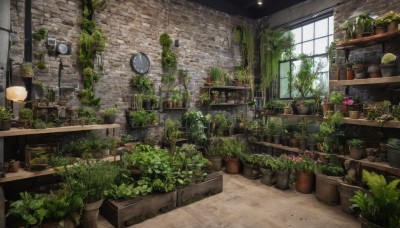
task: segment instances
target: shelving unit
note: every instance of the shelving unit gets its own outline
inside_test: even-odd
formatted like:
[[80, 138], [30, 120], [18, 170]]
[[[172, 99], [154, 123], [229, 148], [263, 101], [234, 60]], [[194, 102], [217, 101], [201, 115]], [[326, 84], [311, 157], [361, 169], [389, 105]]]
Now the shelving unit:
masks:
[[394, 128], [400, 128], [400, 122], [398, 121], [388, 121], [381, 125], [375, 121], [364, 119], [356, 119], [344, 118], [342, 121], [343, 123], [348, 124], [356, 125], [369, 126], [375, 127]]
[[367, 85], [384, 85], [398, 83], [400, 84], [400, 76], [394, 76], [396, 77], [391, 77], [371, 78], [364, 79], [344, 80], [331, 80], [330, 83], [333, 86], [348, 86]]
[[396, 31], [396, 32], [380, 34], [351, 40], [338, 44], [337, 47], [338, 50], [350, 50], [354, 49], [373, 45], [382, 44], [389, 41], [397, 40], [400, 36], [400, 31]]
[[278, 114], [274, 115], [268, 115], [268, 117], [275, 117], [287, 119], [295, 119], [302, 118], [310, 120], [321, 121], [323, 120], [323, 116], [309, 115], [302, 115], [286, 114]]

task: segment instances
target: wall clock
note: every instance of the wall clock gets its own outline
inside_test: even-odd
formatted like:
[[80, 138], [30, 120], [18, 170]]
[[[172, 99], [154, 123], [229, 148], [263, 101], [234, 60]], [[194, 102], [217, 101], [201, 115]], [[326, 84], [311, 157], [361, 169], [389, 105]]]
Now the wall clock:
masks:
[[130, 63], [132, 68], [136, 73], [141, 74], [145, 74], [149, 72], [150, 66], [150, 61], [147, 55], [141, 52], [140, 52], [133, 55], [132, 56], [130, 60]]

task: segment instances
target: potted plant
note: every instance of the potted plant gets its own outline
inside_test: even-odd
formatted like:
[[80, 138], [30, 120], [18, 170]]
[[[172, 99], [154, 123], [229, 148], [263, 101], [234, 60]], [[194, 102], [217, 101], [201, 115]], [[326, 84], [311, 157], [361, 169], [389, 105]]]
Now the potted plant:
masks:
[[295, 186], [297, 191], [304, 194], [310, 194], [313, 190], [315, 180], [315, 176], [316, 168], [315, 162], [310, 155], [305, 155], [303, 156], [294, 158], [294, 168], [296, 171], [296, 182]]
[[284, 190], [289, 188], [290, 173], [292, 168], [293, 168], [293, 162], [292, 158], [285, 155], [281, 155], [276, 161], [275, 172], [276, 182], [275, 187], [279, 189]]
[[270, 134], [272, 135], [273, 139], [273, 143], [276, 144], [281, 144], [281, 139], [283, 128], [283, 124], [281, 120], [276, 120], [275, 123], [276, 121], [275, 127], [272, 129], [270, 129]]
[[210, 98], [211, 103], [218, 103], [217, 100], [219, 93], [219, 91], [214, 91], [216, 90], [212, 91], [211, 92], [211, 98], [210, 96], [211, 100]]
[[1, 122], [0, 131], [7, 131], [11, 129], [12, 111], [4, 107], [0, 107], [0, 118]]
[[220, 146], [219, 142], [215, 141], [212, 141], [208, 147], [206, 147], [206, 155], [208, 159], [211, 163], [214, 171], [221, 171], [222, 169], [222, 159], [221, 152], [222, 148]]
[[357, 38], [359, 38], [371, 35], [373, 31], [374, 19], [372, 18], [367, 14], [362, 14], [355, 18], [356, 28], [356, 32]]
[[105, 109], [102, 113], [104, 119], [104, 123], [108, 124], [112, 124], [115, 123], [116, 117], [117, 112], [118, 110], [116, 106], [113, 107]]
[[400, 183], [400, 179], [397, 179], [389, 183], [385, 180], [384, 176], [363, 170], [363, 179], [369, 188], [370, 193], [364, 193], [361, 191], [357, 191], [351, 201], [354, 203], [352, 208], [360, 210], [361, 227], [400, 227], [400, 191], [397, 185]]
[[362, 79], [366, 78], [367, 74], [366, 73], [366, 66], [362, 60], [357, 60], [352, 64], [352, 68], [354, 71], [355, 75], [355, 79]]
[[316, 198], [321, 201], [328, 204], [335, 204], [339, 203], [340, 199], [338, 188], [338, 180], [344, 176], [344, 170], [341, 164], [337, 160], [337, 158], [331, 154], [330, 161], [319, 165], [316, 176]]
[[343, 101], [343, 97], [344, 97], [343, 93], [339, 91], [332, 91], [330, 95], [329, 96], [329, 103], [333, 105], [334, 105], [334, 112], [340, 112], [342, 108]]
[[355, 30], [356, 26], [354, 22], [353, 21], [345, 20], [340, 26], [344, 34], [344, 36], [346, 40], [353, 39], [355, 35]]
[[382, 57], [381, 62], [381, 66], [380, 64], [381, 72], [383, 77], [391, 77], [395, 75], [397, 68], [396, 59], [397, 61], [397, 56], [391, 53], [387, 53]]
[[377, 17], [379, 18], [376, 18], [374, 22], [375, 26], [375, 34], [382, 34], [387, 32], [387, 28], [388, 22], [385, 18], [381, 17]]
[[352, 140], [348, 140], [347, 143], [349, 145], [350, 157], [353, 159], [358, 160], [362, 159], [365, 152], [365, 143], [363, 140], [357, 139], [350, 139]]
[[264, 108], [265, 108], [266, 111], [265, 112], [266, 115], [275, 115], [275, 107], [274, 107], [275, 105], [274, 100], [271, 100], [267, 102]]
[[133, 126], [145, 126], [147, 122], [148, 113], [146, 111], [142, 110], [140, 111], [138, 111], [130, 112], [130, 117], [132, 121], [131, 121], [133, 124]]
[[221, 81], [223, 75], [221, 69], [220, 69], [217, 67], [211, 67], [210, 70], [210, 75], [212, 84], [216, 85], [220, 85], [219, 84]]
[[257, 154], [250, 154], [244, 153], [241, 155], [241, 159], [243, 166], [243, 170], [242, 175], [250, 179], [256, 179], [260, 177], [260, 170], [259, 172], [260, 164], [260, 160], [261, 156]]
[[276, 164], [276, 160], [275, 158], [268, 155], [264, 155], [260, 160], [260, 171], [262, 175], [261, 178], [261, 183], [271, 186], [275, 184], [276, 183], [275, 174]]
[[[362, 184], [357, 181], [356, 182], [355, 176], [356, 170], [352, 170], [352, 168], [349, 168], [348, 173], [343, 179], [339, 179], [338, 182], [338, 187], [340, 195], [340, 202], [342, 211], [343, 211], [350, 214], [352, 214], [356, 212], [352, 210], [352, 204], [351, 199], [355, 194], [358, 191], [366, 192], [368, 191], [357, 185]], [[358, 166], [358, 164], [354, 161], [350, 161], [349, 166]]]
[[24, 128], [29, 128], [29, 127], [33, 120], [33, 113], [32, 109], [26, 108], [21, 108], [19, 111], [19, 122], [21, 122]]
[[371, 64], [368, 68], [368, 74], [370, 78], [378, 78], [382, 77], [381, 70], [377, 64]]
[[240, 172], [240, 161], [239, 156], [243, 153], [245, 149], [245, 145], [243, 141], [237, 139], [231, 138], [222, 138], [221, 141], [221, 153], [225, 158], [225, 172], [229, 174], [239, 174]]
[[74, 192], [84, 199], [85, 204], [83, 216], [83, 228], [97, 228], [99, 209], [103, 202], [104, 194], [105, 190], [109, 189], [115, 181], [120, 172], [120, 169], [111, 163], [104, 161], [97, 161], [99, 162], [81, 163], [71, 167], [66, 167], [57, 171], [64, 183], [67, 190]]
[[24, 78], [32, 78], [34, 74], [33, 71], [33, 66], [32, 62], [23, 62], [21, 65], [21, 76]]
[[355, 73], [351, 63], [346, 63], [346, 80], [353, 80], [355, 77]]
[[9, 172], [14, 173], [18, 172], [20, 167], [20, 162], [16, 160], [11, 160], [9, 164]]
[[310, 135], [309, 133], [307, 140], [308, 148], [311, 153], [314, 153], [317, 145], [320, 139], [320, 137], [318, 133], [311, 133]]
[[284, 115], [288, 115], [292, 114], [292, 109], [290, 105], [290, 103], [285, 103], [284, 110]]
[[387, 24], [387, 32], [393, 32], [398, 31], [398, 25], [400, 21], [400, 16], [399, 14], [392, 11], [390, 11], [381, 17], [383, 21], [385, 21]]
[[390, 138], [387, 143], [387, 153], [388, 161], [389, 165], [393, 167], [400, 168], [400, 139], [394, 138]]

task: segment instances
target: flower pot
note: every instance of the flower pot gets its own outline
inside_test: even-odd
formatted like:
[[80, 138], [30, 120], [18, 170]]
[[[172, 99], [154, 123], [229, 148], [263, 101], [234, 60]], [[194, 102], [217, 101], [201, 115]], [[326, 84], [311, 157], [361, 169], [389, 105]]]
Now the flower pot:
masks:
[[300, 144], [300, 141], [296, 138], [290, 138], [289, 144], [291, 148], [292, 147], [298, 148]]
[[322, 106], [323, 110], [323, 114], [325, 117], [330, 110], [331, 112], [331, 104], [327, 103], [324, 103]]
[[273, 136], [271, 135], [267, 135], [266, 137], [266, 141], [269, 143], [273, 143]]
[[297, 170], [296, 173], [296, 185], [295, 183], [296, 191], [297, 191], [304, 194], [311, 194], [314, 186], [315, 179], [315, 175], [313, 172], [309, 172], [305, 173], [301, 171]]
[[349, 80], [353, 80], [355, 77], [354, 70], [350, 69], [347, 69], [346, 75], [346, 79]]
[[338, 187], [340, 194], [340, 202], [342, 211], [343, 211], [352, 215], [353, 211], [351, 208], [352, 204], [353, 204], [350, 200], [355, 194], [355, 192], [360, 190], [363, 191], [367, 191], [362, 188], [354, 185], [350, 185], [345, 183], [340, 179], [338, 181]]
[[239, 174], [240, 172], [240, 159], [236, 157], [226, 157], [225, 160], [225, 172], [229, 174]]
[[284, 108], [284, 115], [288, 115], [292, 114], [292, 109], [290, 108]]
[[387, 27], [385, 26], [376, 26], [375, 30], [375, 34], [382, 34], [387, 32]]
[[103, 199], [102, 199], [95, 202], [86, 204], [83, 215], [83, 227], [86, 228], [97, 228], [99, 209], [101, 206], [103, 202]]
[[246, 162], [243, 162], [243, 170], [242, 175], [250, 179], [256, 179], [260, 177], [260, 174], [259, 167], [253, 164], [250, 164]]
[[287, 171], [281, 171], [279, 170], [275, 172], [276, 178], [276, 182], [275, 186], [276, 188], [284, 190], [289, 188], [290, 172], [286, 170]]
[[398, 31], [398, 26], [399, 22], [397, 21], [394, 21], [390, 22], [387, 26], [387, 32], [394, 32]]
[[387, 156], [389, 165], [396, 168], [400, 168], [400, 151], [392, 148], [388, 148], [387, 151]]
[[362, 159], [364, 154], [365, 148], [358, 148], [350, 146], [349, 147], [350, 157], [353, 159], [358, 160]]
[[391, 63], [389, 64], [382, 64], [380, 65], [381, 71], [383, 77], [391, 77], [395, 75], [397, 67], [396, 63]]
[[358, 119], [359, 117], [359, 111], [349, 111], [349, 115], [350, 119]]
[[297, 107], [299, 114], [300, 115], [308, 115], [310, 110], [310, 107], [302, 105], [301, 105]]
[[375, 224], [367, 220], [360, 215], [359, 218], [361, 219], [359, 219], [361, 224], [361, 228], [382, 228], [384, 227]]
[[0, 132], [1, 131], [7, 131], [11, 129], [11, 122], [12, 124], [11, 120], [1, 120]]
[[265, 184], [269, 186], [271, 186], [275, 184], [276, 182], [275, 176], [275, 172], [274, 171], [262, 168], [260, 168], [261, 174], [262, 174], [261, 179], [261, 183]]
[[114, 124], [116, 120], [116, 115], [106, 115], [105, 114], [104, 119], [105, 124]]
[[287, 136], [282, 136], [281, 138], [281, 142], [283, 146], [289, 146], [289, 137]]
[[340, 201], [340, 195], [338, 189], [338, 180], [342, 178], [342, 177], [333, 176], [329, 176], [322, 174], [316, 174], [316, 198], [320, 201], [327, 204], [338, 204]]
[[14, 162], [9, 164], [9, 172], [13, 173], [17, 173], [19, 170], [20, 166], [20, 162], [18, 161], [14, 161]]
[[355, 79], [363, 79], [367, 77], [365, 69], [365, 66], [362, 64], [356, 64], [352, 66], [354, 67], [353, 68], [355, 75]]
[[222, 158], [220, 157], [212, 157], [210, 158], [209, 159], [209, 160], [211, 163], [214, 171], [221, 171], [222, 169]]
[[378, 78], [382, 77], [381, 72], [381, 71], [378, 65], [374, 64], [372, 64], [372, 65], [368, 67], [368, 73], [370, 78]]
[[275, 134], [277, 135], [273, 135], [273, 140], [274, 144], [281, 144], [281, 135], [279, 134]]

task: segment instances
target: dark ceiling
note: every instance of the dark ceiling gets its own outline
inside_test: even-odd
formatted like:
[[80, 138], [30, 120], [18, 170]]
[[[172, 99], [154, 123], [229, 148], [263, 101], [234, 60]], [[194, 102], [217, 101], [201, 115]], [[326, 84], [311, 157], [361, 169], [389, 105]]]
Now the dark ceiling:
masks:
[[238, 15], [254, 19], [258, 19], [265, 16], [268, 16], [281, 10], [301, 2], [305, 1], [307, 0], [263, 0], [263, 4], [261, 6], [257, 4], [257, 0], [187, 0], [189, 1], [198, 3], [220, 11], [233, 15]]

